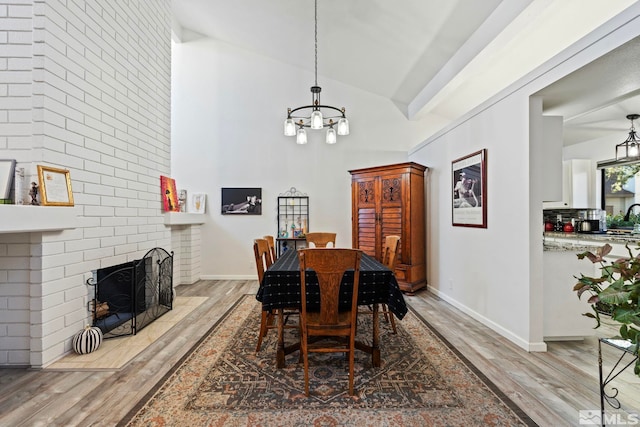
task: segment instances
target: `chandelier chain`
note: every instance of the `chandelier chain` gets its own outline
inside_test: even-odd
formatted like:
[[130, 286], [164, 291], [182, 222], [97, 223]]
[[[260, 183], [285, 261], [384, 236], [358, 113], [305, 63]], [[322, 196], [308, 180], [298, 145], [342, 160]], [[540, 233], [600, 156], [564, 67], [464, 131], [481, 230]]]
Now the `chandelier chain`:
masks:
[[317, 80], [317, 76], [318, 48], [318, 32], [317, 28], [318, 28], [317, 7], [317, 0], [315, 0], [315, 6], [314, 10], [315, 14], [315, 21], [314, 19], [315, 25], [314, 37], [315, 43], [315, 86], [318, 86]]

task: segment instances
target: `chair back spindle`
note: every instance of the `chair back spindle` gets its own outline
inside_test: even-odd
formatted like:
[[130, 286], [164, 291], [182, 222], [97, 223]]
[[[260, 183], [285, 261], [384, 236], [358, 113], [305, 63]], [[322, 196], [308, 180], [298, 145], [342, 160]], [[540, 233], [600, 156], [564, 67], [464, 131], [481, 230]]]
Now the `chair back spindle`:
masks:
[[272, 264], [273, 263], [277, 260], [277, 256], [275, 246], [275, 240], [274, 236], [270, 235], [265, 235], [263, 239], [267, 240], [270, 252], [271, 260]]

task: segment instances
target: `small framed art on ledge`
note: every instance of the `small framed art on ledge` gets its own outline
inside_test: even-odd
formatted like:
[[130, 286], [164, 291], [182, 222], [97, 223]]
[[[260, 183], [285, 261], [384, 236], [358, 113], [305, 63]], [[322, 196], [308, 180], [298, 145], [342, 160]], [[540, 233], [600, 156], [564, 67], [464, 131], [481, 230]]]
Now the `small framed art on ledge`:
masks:
[[205, 213], [206, 195], [205, 193], [194, 193], [190, 195], [189, 203], [188, 212], [193, 213], [201, 213], [199, 214]]
[[6, 200], [9, 199], [11, 192], [11, 186], [13, 179], [14, 171], [16, 163], [15, 159], [0, 159], [0, 199]]
[[44, 206], [74, 206], [73, 196], [70, 178], [70, 174], [69, 170], [39, 165], [37, 166], [41, 198], [41, 204]]
[[164, 176], [160, 176], [161, 190], [161, 194], [163, 210], [167, 212], [179, 212], [180, 208], [178, 200], [178, 195], [176, 189], [176, 184], [174, 179], [169, 177]]

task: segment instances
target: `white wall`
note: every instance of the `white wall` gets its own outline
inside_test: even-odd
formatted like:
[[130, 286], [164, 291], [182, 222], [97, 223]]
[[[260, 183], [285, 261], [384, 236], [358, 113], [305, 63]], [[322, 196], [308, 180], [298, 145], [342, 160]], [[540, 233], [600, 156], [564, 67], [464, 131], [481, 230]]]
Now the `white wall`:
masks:
[[[427, 164], [431, 167], [428, 194], [428, 280], [431, 289], [443, 298], [527, 350], [544, 350], [542, 331], [543, 316], [542, 293], [542, 192], [540, 187], [545, 171], [543, 162], [529, 156], [537, 151], [529, 145], [529, 97], [544, 87], [640, 34], [640, 7], [636, 5], [604, 25], [527, 76], [434, 137], [422, 143], [410, 152], [409, 160]], [[451, 161], [487, 147], [488, 203], [488, 229], [476, 229], [451, 226]]]
[[[430, 164], [428, 206], [428, 281], [430, 288], [455, 305], [469, 312], [523, 344], [528, 341], [528, 324], [526, 320], [529, 307], [528, 287], [521, 284], [528, 281], [529, 262], [528, 251], [529, 216], [527, 211], [529, 171], [528, 162], [528, 101], [526, 97], [510, 96], [419, 149], [410, 156], [410, 160]], [[451, 161], [485, 148], [487, 149], [487, 167], [488, 227], [484, 229], [451, 226], [451, 210], [452, 186]]]
[[72, 336], [91, 321], [86, 302], [94, 293], [84, 282], [91, 270], [139, 258], [149, 249], [158, 246], [170, 250], [171, 232], [164, 224], [160, 202], [159, 175], [170, 175], [170, 39], [171, 13], [169, 0], [146, 2], [64, 2], [53, 0], [35, 0], [0, 6], [1, 28], [9, 30], [0, 60], [3, 83], [0, 87], [0, 117], [6, 118], [0, 129], [0, 158], [15, 158], [26, 168], [31, 180], [36, 180], [36, 164], [42, 164], [70, 170], [75, 207], [59, 207], [71, 210], [77, 216], [76, 229], [57, 232], [0, 235], [0, 365], [43, 367], [70, 351]]
[[[294, 187], [310, 196], [310, 231], [337, 231], [337, 246], [351, 247], [351, 195], [349, 170], [406, 161], [408, 149], [422, 139], [421, 122], [409, 122], [389, 100], [319, 77], [323, 103], [346, 108], [351, 132], [349, 136], [338, 136], [338, 143], [332, 146], [324, 144], [324, 132], [308, 131], [309, 143], [302, 146], [296, 145], [295, 138], [283, 136], [283, 123], [288, 109], [311, 103], [310, 87], [314, 81], [313, 73], [210, 39], [199, 39], [174, 45], [172, 78], [172, 173], [179, 187], [189, 191], [207, 193], [207, 222], [202, 227], [202, 278], [256, 278], [252, 247], [253, 238], [277, 233], [276, 206], [278, 194]], [[221, 187], [262, 187], [263, 214], [259, 216], [224, 216], [220, 214]], [[396, 144], [391, 152], [386, 148], [390, 140]]]
[[594, 160], [594, 166], [599, 161], [614, 159], [615, 157], [615, 146], [626, 139], [629, 133], [623, 131], [617, 134], [612, 132], [612, 135], [603, 137], [564, 147], [563, 150], [563, 157], [565, 160], [574, 159], [584, 159], [588, 158]]

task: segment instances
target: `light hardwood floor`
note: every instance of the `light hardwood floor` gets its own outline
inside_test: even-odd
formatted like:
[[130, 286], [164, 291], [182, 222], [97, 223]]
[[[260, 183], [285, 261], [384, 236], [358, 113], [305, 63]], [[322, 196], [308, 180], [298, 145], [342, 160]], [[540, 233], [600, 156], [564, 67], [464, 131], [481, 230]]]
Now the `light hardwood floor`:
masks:
[[[0, 426], [115, 426], [128, 412], [202, 336], [226, 311], [241, 294], [256, 294], [257, 281], [201, 281], [192, 285], [183, 285], [176, 288], [177, 294], [183, 296], [204, 296], [210, 298], [120, 370], [90, 372], [86, 371], [68, 372], [40, 370], [0, 369]], [[596, 338], [575, 342], [552, 342], [547, 353], [527, 353], [427, 291], [423, 290], [414, 295], [406, 297], [407, 302], [429, 322], [467, 358], [541, 426], [579, 426], [578, 411], [600, 409], [599, 397]], [[615, 380], [615, 384], [620, 390], [619, 396], [624, 409], [640, 409], [640, 380], [629, 368]], [[604, 350], [605, 366], [618, 358], [615, 352]], [[613, 330], [596, 330], [602, 336], [611, 336]]]

